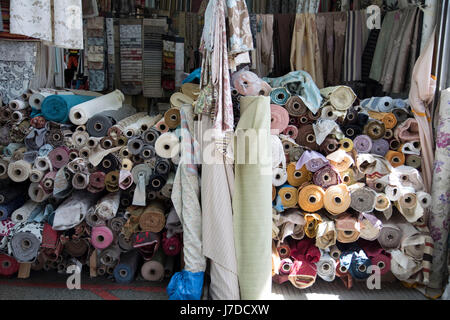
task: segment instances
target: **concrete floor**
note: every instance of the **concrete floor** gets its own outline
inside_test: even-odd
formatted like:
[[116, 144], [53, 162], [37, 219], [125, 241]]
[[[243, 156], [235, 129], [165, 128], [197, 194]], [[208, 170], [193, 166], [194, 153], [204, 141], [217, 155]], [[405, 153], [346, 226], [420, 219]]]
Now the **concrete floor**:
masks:
[[[168, 300], [166, 289], [169, 280], [156, 283], [151, 283], [138, 278], [132, 283], [128, 285], [117, 284], [111, 279], [105, 277], [89, 278], [88, 273], [83, 273], [80, 290], [68, 290], [66, 284], [68, 276], [59, 274], [55, 271], [41, 272], [32, 271], [30, 279], [0, 278], [0, 300]], [[313, 287], [303, 290], [296, 289], [289, 282], [281, 285], [273, 284], [272, 300], [370, 300], [374, 299], [391, 300], [426, 300], [424, 296], [416, 290], [406, 288], [397, 281], [393, 282], [383, 282], [380, 290], [368, 290], [364, 282], [355, 282], [352, 290], [347, 290], [339, 280], [329, 283], [318, 278]]]

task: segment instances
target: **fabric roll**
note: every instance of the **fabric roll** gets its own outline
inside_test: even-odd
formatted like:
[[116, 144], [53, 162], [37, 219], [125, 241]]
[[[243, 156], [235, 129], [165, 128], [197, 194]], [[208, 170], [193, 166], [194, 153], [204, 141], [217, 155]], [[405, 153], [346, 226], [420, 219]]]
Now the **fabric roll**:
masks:
[[95, 211], [101, 219], [105, 220], [109, 220], [113, 218], [114, 218], [117, 213], [119, 207], [120, 201], [120, 193], [111, 193], [102, 198], [97, 204], [95, 208]]
[[138, 138], [133, 138], [128, 141], [128, 146], [127, 144], [128, 149], [132, 155], [137, 155], [141, 153], [143, 146], [144, 148], [144, 143], [142, 139]]
[[346, 288], [350, 290], [353, 285], [353, 279], [350, 273], [346, 267], [340, 265], [340, 262], [337, 262], [336, 269], [336, 276], [338, 276], [343, 282]]
[[84, 239], [72, 239], [65, 243], [64, 248], [65, 251], [71, 256], [75, 258], [79, 258], [85, 255], [89, 248], [89, 246], [86, 240]]
[[42, 104], [46, 97], [50, 96], [52, 94], [49, 92], [42, 91], [40, 92], [36, 92], [31, 95], [29, 99], [29, 103], [31, 107], [37, 110], [41, 110], [41, 108]]
[[[144, 145], [141, 150], [139, 154], [142, 158], [142, 159], [147, 160], [154, 159], [156, 156], [156, 151], [154, 147], [150, 145]], [[163, 159], [166, 160], [168, 159]]]
[[372, 143], [372, 148], [370, 152], [371, 153], [379, 155], [384, 157], [389, 150], [389, 143], [387, 140], [383, 139], [377, 139], [379, 140], [374, 140]]
[[387, 152], [385, 156], [386, 160], [395, 168], [401, 166], [405, 164], [406, 158], [404, 154], [400, 152], [390, 150], [390, 151]]
[[285, 106], [290, 116], [294, 117], [298, 117], [306, 114], [308, 110], [302, 99], [298, 96], [291, 96], [287, 102]]
[[311, 150], [318, 150], [319, 146], [316, 142], [316, 138], [314, 130], [312, 125], [308, 124], [309, 125], [300, 126], [299, 131], [296, 141], [300, 146], [303, 146], [308, 148]]
[[162, 189], [166, 182], [166, 180], [165, 176], [158, 174], [154, 174], [149, 177], [149, 189], [153, 191], [159, 191]]
[[320, 146], [320, 152], [327, 156], [328, 155], [336, 151], [339, 147], [339, 143], [336, 139], [330, 138], [326, 138], [322, 143]]
[[13, 185], [13, 188], [7, 186], [6, 187], [0, 190], [0, 204], [7, 203], [15, 199], [19, 196], [23, 195], [24, 190], [26, 190], [25, 185], [20, 184], [18, 185]]
[[146, 194], [145, 190], [147, 184], [148, 186], [149, 181], [152, 171], [147, 165], [141, 164], [133, 167], [132, 171], [133, 179], [136, 183], [136, 187], [133, 198], [133, 205], [138, 205], [145, 206], [145, 200]]
[[363, 132], [363, 130], [362, 126], [356, 125], [346, 125], [341, 128], [346, 137], [350, 139], [354, 139], [355, 138]]
[[388, 250], [395, 249], [399, 248], [401, 243], [402, 233], [401, 229], [394, 224], [392, 223], [387, 223], [383, 222], [383, 225], [380, 231], [380, 233], [378, 239], [377, 239], [383, 249]]
[[119, 191], [119, 184], [120, 172], [116, 170], [108, 172], [105, 176], [105, 187], [108, 192], [115, 193]]
[[111, 267], [116, 265], [119, 261], [120, 255], [120, 251], [119, 247], [115, 245], [112, 245], [107, 248], [101, 251], [101, 252], [98, 257], [99, 260], [101, 264], [105, 265], [107, 267]]
[[95, 227], [104, 225], [107, 223], [102, 218], [101, 219], [97, 213], [96, 213], [94, 208], [90, 208], [86, 215], [85, 220], [88, 226], [89, 225], [91, 227]]
[[327, 159], [332, 167], [339, 172], [343, 172], [349, 169], [354, 163], [354, 161], [352, 157], [342, 149], [338, 149], [338, 150], [327, 155], [326, 159]]
[[328, 282], [333, 282], [336, 276], [336, 267], [337, 263], [336, 262], [327, 252], [321, 252], [321, 256], [320, 260], [316, 263], [317, 269], [317, 275], [324, 280]]
[[284, 131], [283, 134], [287, 135], [288, 136], [292, 139], [295, 140], [297, 138], [298, 134], [298, 129], [297, 127], [292, 125], [288, 125]]
[[401, 151], [405, 154], [410, 155], [412, 155], [410, 154], [419, 156], [421, 152], [421, 150], [420, 141], [415, 141], [413, 142], [406, 143], [402, 146]]
[[343, 111], [347, 110], [352, 106], [356, 99], [356, 95], [350, 87], [344, 86], [336, 86], [334, 87], [329, 87], [321, 89], [320, 91], [323, 97], [330, 102], [333, 107], [337, 110]]
[[95, 172], [89, 176], [89, 182], [88, 191], [92, 193], [97, 193], [102, 191], [105, 187], [105, 173], [103, 172]]
[[352, 140], [348, 138], [344, 138], [339, 141], [340, 146], [341, 146], [340, 148], [346, 152], [349, 152], [353, 150], [354, 145]]
[[41, 106], [41, 111], [46, 120], [53, 121], [59, 123], [67, 123], [69, 120], [69, 114], [71, 109], [75, 106], [93, 99], [96, 98], [91, 96], [69, 95], [52, 95], [47, 97], [46, 97]]
[[276, 188], [277, 187], [281, 186], [286, 183], [287, 179], [287, 173], [285, 169], [281, 168], [273, 168], [272, 171], [272, 186], [273, 184]]
[[370, 153], [371, 150], [373, 145], [372, 140], [369, 136], [365, 135], [359, 135], [353, 140], [354, 146], [354, 147], [358, 152], [359, 153]]
[[369, 111], [368, 113], [371, 118], [378, 120], [382, 122], [383, 122], [385, 129], [394, 129], [398, 123], [397, 119], [393, 113], [384, 113]]
[[4, 179], [8, 178], [8, 173], [9, 161], [8, 161], [4, 159], [0, 159], [0, 180], [4, 180]]
[[7, 157], [12, 157], [14, 153], [14, 152], [18, 150], [24, 146], [23, 144], [15, 143], [11, 143], [3, 149], [3, 154]]
[[301, 166], [303, 167], [299, 169], [301, 170], [296, 170], [296, 164], [292, 161], [287, 167], [287, 180], [289, 184], [295, 187], [300, 187], [303, 183], [311, 181], [312, 177], [312, 174], [307, 170], [306, 166]]
[[337, 236], [337, 232], [335, 227], [335, 223], [333, 221], [327, 220], [324, 219], [318, 226], [317, 228], [316, 241], [315, 243], [318, 248], [322, 249], [326, 249], [336, 244]]
[[48, 158], [51, 162], [53, 168], [59, 169], [66, 165], [69, 161], [69, 155], [68, 151], [70, 151], [65, 147], [59, 147], [55, 149], [54, 149], [49, 153]]
[[10, 100], [10, 101], [8, 105], [11, 110], [16, 111], [25, 109], [27, 107], [27, 103], [24, 101], [19, 99]]
[[319, 170], [328, 164], [328, 160], [321, 154], [314, 151], [305, 151], [302, 155], [298, 161], [296, 165], [296, 170], [298, 170], [304, 166], [305, 165], [308, 171], [313, 172], [315, 172]]
[[50, 194], [46, 193], [45, 191], [39, 183], [31, 183], [29, 187], [28, 194], [30, 198], [32, 201], [40, 203], [43, 202], [50, 197]]
[[[112, 110], [116, 110], [120, 109], [125, 98], [123, 94], [120, 90], [115, 90], [115, 91], [105, 95], [91, 99], [78, 104], [70, 109], [69, 116], [71, 122], [76, 125], [82, 125], [87, 123], [90, 118], [96, 114], [100, 113], [104, 111]], [[45, 106], [45, 100], [44, 103]]]
[[165, 233], [164, 233], [162, 241], [162, 248], [167, 257], [172, 257], [177, 255], [181, 252], [182, 248], [182, 242], [180, 238], [179, 234], [176, 234], [170, 238], [167, 238]]
[[305, 235], [310, 238], [315, 238], [317, 235], [318, 227], [323, 221], [323, 220], [320, 215], [316, 214], [312, 214], [308, 213], [309, 214], [305, 214], [305, 224], [304, 228], [305, 232]]
[[382, 226], [382, 222], [373, 215], [362, 213], [364, 214], [360, 214], [359, 220], [360, 220], [361, 229], [360, 238], [363, 239], [371, 241], [375, 241], [378, 237]]
[[405, 110], [403, 109], [397, 108], [392, 110], [392, 114], [394, 115], [396, 119], [398, 124], [404, 123], [409, 117], [409, 113]]
[[271, 104], [271, 129], [274, 134], [278, 134], [282, 132], [286, 129], [289, 124], [289, 115], [286, 109], [280, 106], [281, 105]]
[[366, 271], [371, 264], [371, 261], [363, 250], [356, 246], [350, 250], [342, 252], [340, 259], [340, 266], [348, 270], [352, 277], [360, 280], [368, 278], [370, 274]]
[[365, 127], [364, 129], [368, 136], [373, 140], [375, 140], [383, 138], [385, 134], [385, 128], [384, 123], [377, 121], [369, 121]]
[[391, 205], [391, 203], [387, 196], [384, 194], [382, 193], [377, 195], [376, 200], [375, 209], [378, 211], [385, 211], [389, 209]]
[[16, 227], [13, 235], [10, 241], [10, 250], [15, 259], [20, 263], [29, 263], [34, 261], [37, 257], [39, 249], [41, 244], [42, 238], [43, 225], [39, 223], [33, 222], [20, 225]]
[[160, 232], [164, 227], [166, 223], [165, 215], [164, 214], [164, 210], [161, 203], [153, 202], [145, 208], [139, 219], [139, 225], [142, 231], [148, 231], [156, 233]]
[[356, 188], [350, 191], [351, 201], [351, 208], [359, 212], [367, 213], [372, 212], [375, 207], [376, 199], [377, 195], [375, 191], [367, 187], [362, 187], [360, 188]]
[[55, 210], [54, 215], [53, 225], [52, 226], [54, 230], [67, 230], [72, 228], [79, 224], [84, 218], [89, 208], [95, 204], [97, 196], [91, 194], [86, 192], [75, 192], [68, 198]]
[[390, 270], [391, 258], [391, 254], [382, 249], [380, 245], [376, 242], [370, 241], [360, 241], [359, 243], [369, 259], [370, 259], [373, 266], [377, 266], [380, 270], [380, 275], [386, 275]]
[[164, 278], [165, 274], [165, 270], [164, 266], [165, 262], [165, 257], [161, 250], [161, 248], [155, 255], [151, 261], [148, 261], [143, 264], [141, 268], [141, 274], [142, 276], [145, 280], [153, 282], [158, 281], [162, 281]]
[[44, 128], [40, 129], [34, 129], [25, 137], [24, 142], [28, 149], [31, 150], [39, 150], [45, 143], [45, 136], [46, 130], [47, 129]]
[[180, 116], [180, 112], [179, 109], [175, 108], [170, 108], [164, 115], [164, 121], [169, 128], [169, 129], [173, 129], [177, 128], [180, 124], [181, 120]]
[[168, 159], [173, 157], [180, 152], [180, 145], [179, 140], [175, 134], [171, 133], [163, 133], [157, 140], [155, 144], [155, 149], [158, 156]]
[[332, 245], [330, 248], [330, 255], [334, 260], [338, 262], [341, 254], [341, 250], [335, 245]]
[[6, 203], [1, 204], [0, 207], [0, 221], [3, 221], [9, 218], [15, 210], [19, 208], [25, 203], [24, 201], [24, 197], [20, 196]]
[[345, 184], [341, 184], [329, 187], [325, 192], [324, 199], [324, 206], [327, 211], [333, 215], [337, 215], [345, 212], [349, 208], [351, 203], [351, 199], [349, 191]]
[[287, 185], [283, 185], [278, 192], [278, 194], [281, 198], [281, 202], [284, 208], [291, 208], [296, 206], [298, 201], [297, 202], [298, 193], [297, 189], [294, 187]]
[[290, 273], [289, 277], [289, 281], [296, 287], [300, 289], [304, 289], [312, 286], [315, 282], [317, 274], [317, 269], [315, 264], [320, 260], [320, 251], [314, 246], [312, 240], [307, 239], [297, 242], [296, 247], [292, 250], [292, 256], [296, 259]]
[[318, 186], [319, 186], [323, 189], [327, 189], [327, 188], [340, 183], [340, 177], [337, 171], [336, 171], [330, 166], [325, 166], [314, 173], [313, 178], [313, 183]]
[[140, 255], [137, 250], [133, 250], [128, 252], [122, 253], [120, 256], [120, 261], [114, 269], [114, 276], [115, 280], [119, 283], [131, 283], [134, 279], [139, 265], [141, 260]]
[[97, 249], [104, 249], [108, 247], [113, 242], [114, 238], [114, 236], [111, 230], [106, 226], [98, 226], [100, 227], [96, 227], [92, 228], [92, 232], [91, 241], [92, 245]]
[[287, 90], [286, 88], [282, 87], [278, 88], [275, 88], [271, 90], [270, 96], [272, 103], [279, 106], [285, 106], [288, 101], [291, 95], [290, 94]]
[[417, 121], [413, 118], [408, 118], [408, 119], [399, 125], [397, 127], [394, 132], [394, 135], [396, 139], [397, 139], [403, 143], [412, 141], [416, 141], [420, 140], [419, 133], [419, 126]]
[[344, 214], [338, 218], [335, 222], [337, 233], [337, 241], [344, 243], [351, 243], [357, 241], [360, 236], [360, 222], [349, 214]]
[[9, 164], [8, 169], [8, 175], [12, 181], [17, 182], [23, 182], [28, 179], [31, 173], [31, 164], [23, 160], [20, 160]]
[[0, 275], [5, 276], [11, 276], [19, 271], [19, 264], [16, 259], [12, 257], [5, 254], [0, 254]]
[[156, 141], [160, 135], [160, 132], [157, 130], [153, 128], [150, 128], [142, 134], [142, 138], [146, 144], [148, 144], [154, 146], [156, 142]]
[[313, 185], [309, 185], [301, 189], [300, 189], [298, 197], [298, 203], [300, 207], [304, 210], [308, 212], [315, 212], [323, 208], [323, 200], [325, 193], [323, 189], [319, 186]]

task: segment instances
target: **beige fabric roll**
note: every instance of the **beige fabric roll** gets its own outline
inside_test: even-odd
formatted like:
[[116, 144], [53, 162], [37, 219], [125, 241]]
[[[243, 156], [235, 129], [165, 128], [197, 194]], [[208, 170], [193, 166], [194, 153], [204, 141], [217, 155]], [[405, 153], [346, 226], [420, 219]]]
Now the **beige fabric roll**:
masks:
[[23, 160], [20, 160], [9, 164], [8, 169], [8, 176], [15, 182], [22, 182], [26, 181], [29, 177], [31, 173], [31, 164]]

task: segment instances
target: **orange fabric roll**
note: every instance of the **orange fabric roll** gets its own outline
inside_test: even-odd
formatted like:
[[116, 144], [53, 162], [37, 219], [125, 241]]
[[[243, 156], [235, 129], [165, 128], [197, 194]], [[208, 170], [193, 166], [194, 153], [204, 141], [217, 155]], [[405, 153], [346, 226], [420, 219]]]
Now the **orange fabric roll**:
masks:
[[308, 185], [300, 189], [298, 197], [298, 203], [301, 208], [305, 211], [310, 212], [315, 212], [323, 208], [323, 201], [325, 192], [320, 186], [314, 185]]
[[404, 154], [400, 152], [389, 150], [391, 151], [388, 151], [385, 157], [394, 168], [397, 167], [401, 166], [405, 164], [406, 158]]
[[288, 176], [287, 180], [289, 184], [295, 187], [298, 187], [304, 183], [307, 182], [311, 181], [312, 177], [312, 173], [307, 170], [305, 165], [300, 170], [296, 170], [296, 164], [295, 162], [291, 162], [288, 166], [287, 168], [287, 172]]
[[281, 187], [278, 193], [281, 199], [281, 202], [284, 208], [292, 208], [296, 206], [298, 201], [298, 193], [296, 188], [294, 187]]
[[324, 200], [324, 206], [327, 211], [335, 216], [344, 212], [349, 208], [351, 203], [351, 199], [347, 185], [343, 184], [332, 186], [327, 189], [325, 193]]

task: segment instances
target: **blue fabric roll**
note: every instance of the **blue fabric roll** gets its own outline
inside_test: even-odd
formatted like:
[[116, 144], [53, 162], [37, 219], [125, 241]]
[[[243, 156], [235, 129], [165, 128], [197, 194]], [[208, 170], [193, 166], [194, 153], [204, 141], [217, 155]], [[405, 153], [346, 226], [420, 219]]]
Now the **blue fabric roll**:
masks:
[[117, 283], [129, 283], [133, 281], [140, 261], [140, 253], [135, 250], [133, 250], [128, 252], [124, 253], [120, 256], [120, 263], [115, 267], [114, 272], [114, 277]]
[[69, 113], [71, 108], [75, 106], [90, 100], [96, 98], [92, 96], [70, 95], [53, 95], [46, 97], [42, 103], [41, 111], [45, 119], [49, 121], [53, 121], [59, 123], [67, 123], [69, 119]]
[[14, 211], [22, 206], [25, 202], [25, 198], [22, 194], [13, 200], [7, 203], [0, 205], [0, 221], [6, 220]]
[[281, 87], [280, 88], [276, 88], [271, 91], [270, 96], [272, 103], [278, 105], [282, 106], [286, 104], [290, 97], [290, 93], [285, 88]]
[[204, 278], [204, 272], [200, 272], [194, 273], [184, 270], [173, 275], [167, 287], [167, 292], [170, 300], [200, 300], [202, 294]]
[[353, 278], [360, 279], [360, 280], [368, 278], [370, 274], [368, 271], [369, 266], [371, 266], [371, 261], [363, 250], [355, 247], [354, 249], [347, 251], [342, 252], [340, 259], [340, 265], [344, 267], [349, 271]]

